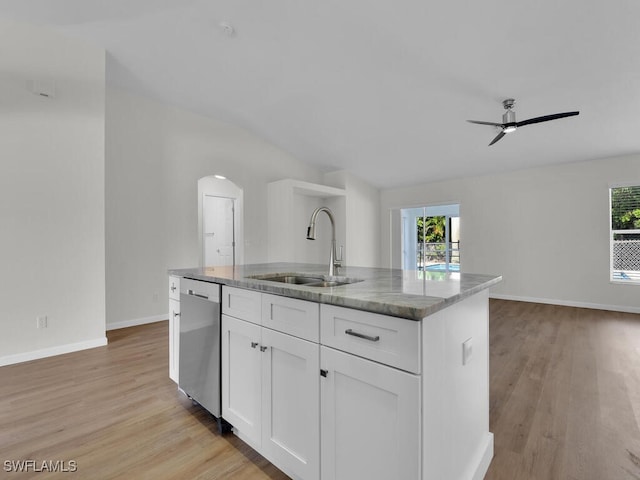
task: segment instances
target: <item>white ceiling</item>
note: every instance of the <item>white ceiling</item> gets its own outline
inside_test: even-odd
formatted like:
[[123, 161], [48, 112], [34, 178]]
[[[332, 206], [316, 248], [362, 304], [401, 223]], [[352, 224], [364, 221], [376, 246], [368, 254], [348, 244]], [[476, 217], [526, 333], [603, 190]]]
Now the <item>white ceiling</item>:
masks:
[[[0, 0], [0, 16], [48, 25], [99, 44], [109, 52], [107, 83], [240, 125], [305, 161], [327, 170], [346, 169], [377, 186], [388, 187], [640, 152], [640, 3], [636, 0], [441, 1], [407, 0], [379, 1], [363, 0]], [[501, 121], [502, 99], [515, 97], [518, 120], [579, 109], [580, 116], [524, 127], [491, 147], [486, 146], [497, 133], [493, 127], [469, 124], [466, 119]], [[220, 24], [226, 22], [234, 26], [235, 34], [229, 37]]]

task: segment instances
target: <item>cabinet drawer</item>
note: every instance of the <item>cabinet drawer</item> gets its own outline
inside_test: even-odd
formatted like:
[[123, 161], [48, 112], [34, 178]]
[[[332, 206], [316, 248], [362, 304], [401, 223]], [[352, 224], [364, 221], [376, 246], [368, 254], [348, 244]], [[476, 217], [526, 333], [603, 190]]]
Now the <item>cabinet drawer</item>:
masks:
[[169, 276], [169, 298], [175, 300], [180, 300], [180, 277], [174, 276]]
[[269, 328], [317, 343], [319, 342], [319, 304], [302, 300], [267, 294], [263, 294], [262, 305], [262, 325]]
[[223, 286], [222, 313], [227, 315], [254, 323], [261, 324], [261, 293], [259, 292], [231, 287], [227, 286]]
[[320, 329], [321, 333], [321, 344], [325, 345], [388, 365], [414, 373], [420, 374], [420, 358], [421, 322], [403, 319], [356, 310], [322, 304], [320, 309], [321, 313]]

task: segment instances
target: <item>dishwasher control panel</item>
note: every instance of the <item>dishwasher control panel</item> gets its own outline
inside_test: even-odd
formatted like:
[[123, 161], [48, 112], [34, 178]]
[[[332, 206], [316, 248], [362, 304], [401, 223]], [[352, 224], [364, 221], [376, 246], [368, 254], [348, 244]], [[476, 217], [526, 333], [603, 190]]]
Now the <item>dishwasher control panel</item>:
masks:
[[220, 303], [220, 286], [219, 284], [190, 279], [186, 278], [182, 278], [180, 282], [180, 293], [184, 295], [192, 295], [213, 302]]

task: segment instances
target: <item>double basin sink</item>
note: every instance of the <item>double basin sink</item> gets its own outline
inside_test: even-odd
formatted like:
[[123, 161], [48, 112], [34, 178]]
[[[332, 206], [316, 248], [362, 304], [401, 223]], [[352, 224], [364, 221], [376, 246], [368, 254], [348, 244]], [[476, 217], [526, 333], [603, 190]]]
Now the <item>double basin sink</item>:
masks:
[[258, 280], [282, 283], [324, 288], [329, 287], [335, 287], [363, 281], [362, 279], [358, 279], [339, 276], [332, 276], [316, 274], [282, 273], [277, 273], [273, 274], [255, 275], [247, 277], [249, 278]]

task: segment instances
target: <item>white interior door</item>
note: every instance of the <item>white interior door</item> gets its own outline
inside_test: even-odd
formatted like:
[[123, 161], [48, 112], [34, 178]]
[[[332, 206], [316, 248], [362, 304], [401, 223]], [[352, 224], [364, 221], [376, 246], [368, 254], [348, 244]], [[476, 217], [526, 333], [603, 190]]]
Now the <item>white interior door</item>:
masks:
[[221, 197], [208, 195], [204, 195], [203, 202], [203, 238], [205, 266], [215, 266], [234, 265], [235, 258], [234, 253], [235, 242], [234, 219], [234, 199], [225, 197]]

